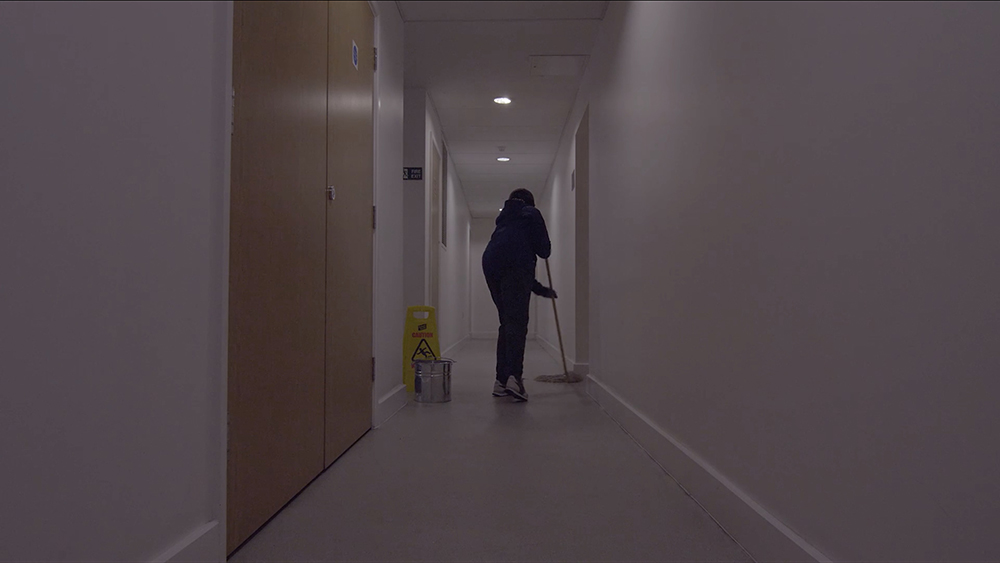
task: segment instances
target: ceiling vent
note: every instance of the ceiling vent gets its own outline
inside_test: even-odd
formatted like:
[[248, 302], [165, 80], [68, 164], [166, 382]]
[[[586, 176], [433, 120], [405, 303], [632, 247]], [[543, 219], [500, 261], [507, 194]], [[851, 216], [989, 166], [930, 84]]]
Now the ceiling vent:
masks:
[[581, 77], [587, 62], [588, 56], [584, 55], [557, 55], [553, 56], [529, 56], [530, 74], [536, 77]]

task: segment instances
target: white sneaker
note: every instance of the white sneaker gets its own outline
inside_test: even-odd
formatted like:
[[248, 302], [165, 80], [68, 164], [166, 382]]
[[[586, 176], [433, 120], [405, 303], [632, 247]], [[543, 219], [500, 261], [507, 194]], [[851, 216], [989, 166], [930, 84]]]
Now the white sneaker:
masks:
[[503, 397], [508, 395], [507, 387], [501, 385], [499, 381], [495, 381], [492, 393], [492, 397]]
[[528, 400], [528, 395], [523, 384], [523, 377], [513, 376], [507, 381], [506, 392], [520, 402], [524, 402]]

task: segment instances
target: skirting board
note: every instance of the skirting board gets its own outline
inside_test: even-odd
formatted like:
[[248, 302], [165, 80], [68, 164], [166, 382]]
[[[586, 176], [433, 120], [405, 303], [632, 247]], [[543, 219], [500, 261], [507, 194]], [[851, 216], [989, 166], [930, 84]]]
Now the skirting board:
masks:
[[449, 357], [449, 354], [457, 349], [471, 338], [471, 335], [469, 335], [464, 337], [457, 342], [441, 352], [441, 357]]
[[[469, 338], [475, 340], [496, 340], [499, 334], [498, 331], [494, 331], [490, 332], [471, 332]], [[534, 340], [538, 339], [534, 333], [529, 333], [526, 338], [526, 340]]]
[[221, 527], [218, 521], [211, 521], [192, 530], [176, 543], [164, 552], [150, 560], [150, 563], [180, 563], [209, 562], [220, 563], [225, 561], [225, 545]]
[[[543, 337], [539, 336], [537, 340], [542, 346], [556, 362], [561, 368], [563, 359], [558, 345], [552, 343]], [[580, 373], [575, 371], [575, 365], [572, 359], [567, 357], [565, 360], [568, 368], [575, 373]]]
[[[560, 352], [558, 347], [541, 336], [536, 339], [555, 361], [561, 365], [562, 360]], [[567, 367], [571, 373], [582, 376], [589, 374], [589, 363], [576, 363], [572, 358], [566, 357]]]
[[593, 376], [586, 378], [588, 393], [648, 454], [658, 464], [693, 498], [758, 562], [792, 562], [813, 561], [829, 563], [831, 559], [794, 532], [718, 471], [691, 451]]
[[[372, 427], [377, 428], [383, 425], [405, 406], [406, 406], [408, 399], [406, 388], [404, 384], [400, 383], [387, 393], [378, 399], [373, 406]], [[470, 339], [468, 335], [442, 352], [442, 356], [447, 357], [449, 353], [456, 350]]]
[[377, 428], [385, 423], [407, 404], [407, 396], [406, 387], [403, 383], [399, 383], [390, 391], [378, 399], [373, 406], [372, 421], [372, 427]]

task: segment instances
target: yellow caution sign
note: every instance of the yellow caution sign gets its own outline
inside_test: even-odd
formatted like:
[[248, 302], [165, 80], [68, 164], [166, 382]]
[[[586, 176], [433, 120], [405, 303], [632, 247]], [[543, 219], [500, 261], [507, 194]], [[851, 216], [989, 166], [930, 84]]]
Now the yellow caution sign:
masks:
[[437, 337], [435, 308], [427, 306], [412, 306], [407, 309], [403, 347], [403, 382], [409, 392], [414, 392], [415, 360], [433, 360], [439, 358], [440, 350]]

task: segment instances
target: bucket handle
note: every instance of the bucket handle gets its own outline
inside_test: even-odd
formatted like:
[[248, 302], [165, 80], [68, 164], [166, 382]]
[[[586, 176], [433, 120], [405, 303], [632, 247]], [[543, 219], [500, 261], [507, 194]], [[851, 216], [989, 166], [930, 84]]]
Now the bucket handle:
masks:
[[429, 360], [413, 360], [416, 362], [449, 362], [454, 364], [458, 364], [458, 360], [454, 360], [450, 358], [446, 358], [442, 356], [442, 357]]

